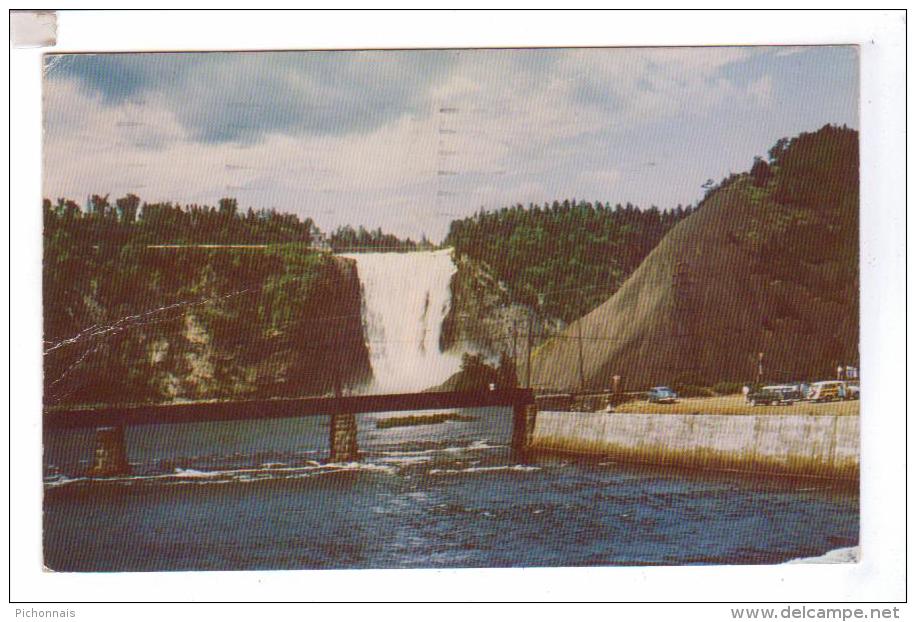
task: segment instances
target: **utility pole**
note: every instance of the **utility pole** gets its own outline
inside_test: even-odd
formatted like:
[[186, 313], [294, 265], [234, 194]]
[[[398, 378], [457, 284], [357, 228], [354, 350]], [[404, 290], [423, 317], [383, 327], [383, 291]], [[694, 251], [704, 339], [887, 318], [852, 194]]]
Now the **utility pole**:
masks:
[[517, 371], [518, 366], [517, 347], [517, 320], [513, 318], [511, 330], [512, 342], [512, 353], [513, 365]]
[[583, 351], [582, 334], [581, 319], [576, 322], [578, 347], [578, 355], [579, 387], [580, 393], [585, 391], [585, 385], [583, 363]]
[[527, 350], [526, 357], [527, 355], [526, 372], [526, 380], [525, 384], [526, 388], [530, 388], [531, 374], [531, 356], [533, 336], [533, 311], [529, 309], [527, 340]]

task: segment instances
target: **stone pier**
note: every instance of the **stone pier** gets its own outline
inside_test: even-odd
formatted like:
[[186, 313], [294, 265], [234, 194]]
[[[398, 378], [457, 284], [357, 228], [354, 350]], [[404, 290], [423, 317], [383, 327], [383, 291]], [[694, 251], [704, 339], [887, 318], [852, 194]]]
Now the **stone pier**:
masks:
[[330, 461], [349, 462], [359, 460], [356, 413], [404, 412], [472, 408], [513, 407], [512, 448], [521, 452], [528, 451], [534, 442], [532, 438], [539, 409], [534, 403], [534, 393], [529, 389], [516, 388], [494, 389], [487, 391], [442, 391], [396, 394], [366, 395], [341, 395], [341, 387], [336, 387], [335, 396], [219, 401], [186, 402], [180, 403], [100, 406], [93, 408], [50, 408], [43, 412], [43, 430], [96, 429], [96, 442], [87, 472], [90, 477], [102, 477], [130, 473], [125, 446], [125, 427], [132, 426], [178, 424], [306, 417], [311, 416], [330, 417], [329, 435]]
[[513, 422], [511, 448], [514, 455], [518, 458], [523, 458], [528, 450], [531, 446], [537, 417], [538, 409], [536, 404], [517, 404], [513, 406]]
[[96, 428], [96, 444], [91, 465], [86, 474], [91, 477], [106, 477], [130, 474], [131, 470], [127, 458], [123, 426]]
[[329, 439], [330, 443], [330, 451], [329, 462], [333, 463], [358, 461], [359, 457], [357, 438], [357, 424], [355, 415], [351, 413], [331, 414]]

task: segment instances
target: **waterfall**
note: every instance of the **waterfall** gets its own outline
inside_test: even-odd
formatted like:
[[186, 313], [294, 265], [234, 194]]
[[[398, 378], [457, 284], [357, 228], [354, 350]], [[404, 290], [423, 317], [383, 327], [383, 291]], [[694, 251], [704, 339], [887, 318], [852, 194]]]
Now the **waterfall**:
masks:
[[442, 383], [460, 368], [460, 355], [440, 352], [439, 343], [442, 323], [450, 308], [450, 280], [456, 269], [449, 249], [430, 252], [386, 253], [358, 253], [343, 255], [355, 260], [363, 295], [363, 323], [374, 379], [369, 391], [376, 393], [409, 392], [424, 390]]

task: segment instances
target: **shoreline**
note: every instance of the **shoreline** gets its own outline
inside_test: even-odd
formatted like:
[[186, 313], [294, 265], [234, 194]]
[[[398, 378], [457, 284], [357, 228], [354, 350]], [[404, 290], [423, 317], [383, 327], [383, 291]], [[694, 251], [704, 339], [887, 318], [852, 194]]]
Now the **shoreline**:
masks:
[[529, 447], [530, 451], [610, 458], [622, 462], [679, 468], [741, 472], [747, 474], [783, 475], [855, 482], [859, 479], [859, 416], [768, 414], [757, 415], [618, 413], [559, 411], [544, 411], [537, 414]]
[[661, 414], [725, 415], [736, 416], [761, 415], [803, 415], [820, 416], [825, 415], [848, 416], [858, 416], [860, 412], [860, 400], [817, 402], [798, 400], [789, 405], [751, 406], [741, 394], [710, 397], [696, 397], [680, 398], [672, 404], [648, 403], [644, 400], [634, 400], [622, 403], [615, 407], [615, 412], [622, 413]]

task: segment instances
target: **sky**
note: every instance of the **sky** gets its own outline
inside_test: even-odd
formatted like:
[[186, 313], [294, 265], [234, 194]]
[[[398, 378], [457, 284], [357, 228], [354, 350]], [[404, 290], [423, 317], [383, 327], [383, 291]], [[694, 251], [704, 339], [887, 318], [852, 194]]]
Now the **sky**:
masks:
[[487, 208], [570, 199], [671, 208], [698, 202], [706, 181], [745, 171], [778, 140], [831, 123], [858, 128], [858, 55], [855, 46], [739, 47], [175, 53], [46, 55], [44, 72], [44, 196], [51, 199], [66, 197], [84, 204], [89, 193], [120, 197], [132, 191], [144, 200], [215, 205], [221, 197], [236, 197], [241, 208], [273, 208], [311, 218], [326, 232], [346, 223], [441, 242], [451, 221]]

